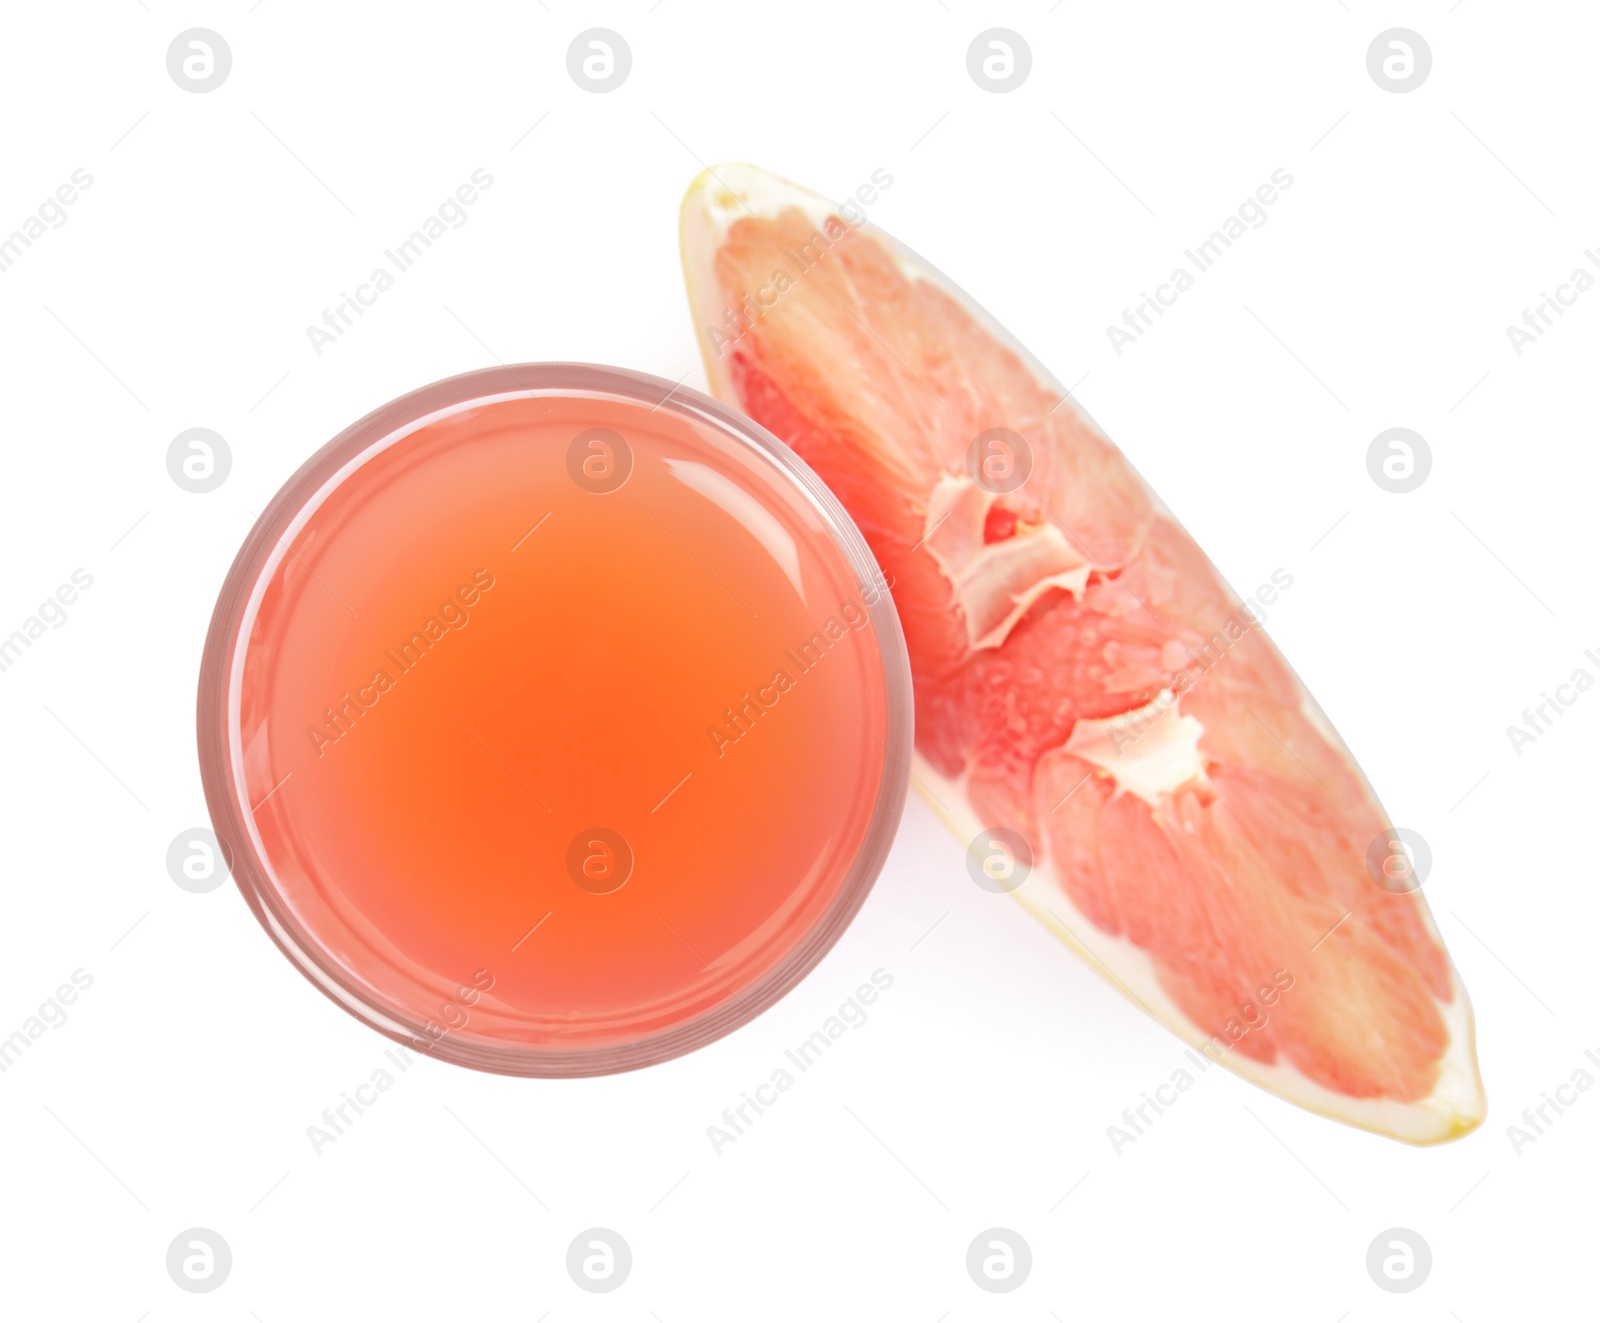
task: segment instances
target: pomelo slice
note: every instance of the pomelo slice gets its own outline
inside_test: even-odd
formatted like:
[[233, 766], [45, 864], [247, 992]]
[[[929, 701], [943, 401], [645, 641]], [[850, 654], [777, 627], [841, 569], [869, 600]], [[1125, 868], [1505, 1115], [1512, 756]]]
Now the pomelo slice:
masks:
[[1368, 853], [1393, 828], [1352, 757], [1245, 606], [1127, 462], [1044, 369], [940, 273], [871, 225], [847, 223], [827, 200], [752, 166], [731, 163], [703, 173], [682, 203], [681, 242], [693, 314], [712, 389], [795, 447], [851, 510], [889, 579], [910, 647], [917, 709], [915, 774], [921, 789], [975, 856], [1029, 852], [1033, 867], [1015, 896], [1121, 990], [1190, 1044], [1258, 1085], [1313, 1111], [1414, 1144], [1449, 1140], [1471, 1131], [1486, 1114], [1469, 1002], [1420, 892], [1406, 889], [1405, 855], [1395, 856], [1400, 885], [1378, 886]]

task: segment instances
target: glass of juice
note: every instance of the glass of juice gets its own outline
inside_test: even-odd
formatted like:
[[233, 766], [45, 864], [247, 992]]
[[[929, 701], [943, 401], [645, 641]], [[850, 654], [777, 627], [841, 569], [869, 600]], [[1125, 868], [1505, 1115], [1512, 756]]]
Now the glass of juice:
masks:
[[793, 987], [827, 952], [866, 898], [898, 826], [910, 772], [911, 690], [906, 651], [889, 590], [859, 530], [810, 468], [757, 424], [700, 393], [648, 375], [596, 365], [545, 363], [476, 371], [422, 388], [376, 410], [324, 446], [279, 491], [241, 548], [219, 596], [203, 655], [198, 702], [199, 761], [213, 825], [239, 888], [274, 942], [319, 989], [369, 1025], [417, 1050], [480, 1069], [534, 1076], [590, 1075], [644, 1066], [699, 1047], [751, 1019]]

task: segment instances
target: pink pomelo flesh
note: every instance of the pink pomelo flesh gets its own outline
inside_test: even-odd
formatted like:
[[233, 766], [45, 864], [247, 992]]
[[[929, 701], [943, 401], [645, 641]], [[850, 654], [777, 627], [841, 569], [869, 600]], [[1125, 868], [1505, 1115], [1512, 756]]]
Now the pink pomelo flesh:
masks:
[[683, 245], [691, 297], [713, 390], [784, 439], [825, 479], [859, 524], [890, 581], [909, 644], [916, 692], [918, 780], [965, 841], [1004, 828], [1028, 842], [1034, 870], [1016, 896], [1187, 1041], [1206, 1044], [1235, 1071], [1308, 1108], [1415, 1143], [1453, 1138], [1477, 1125], [1485, 1106], [1474, 1054], [1470, 1008], [1419, 891], [1378, 886], [1367, 863], [1369, 847], [1393, 826], [1351, 756], [1248, 609], [1130, 466], [1053, 381], [956, 289], [878, 230], [846, 226], [823, 200], [750, 166], [725, 166], [700, 177], [683, 204]]

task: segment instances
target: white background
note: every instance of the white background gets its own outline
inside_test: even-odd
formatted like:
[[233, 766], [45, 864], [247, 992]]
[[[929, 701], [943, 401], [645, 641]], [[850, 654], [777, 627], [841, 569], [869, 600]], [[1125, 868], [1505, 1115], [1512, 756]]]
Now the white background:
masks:
[[[906, 1319], [1500, 1319], [1595, 1312], [1592, 1217], [1600, 1090], [1517, 1155], [1505, 1127], [1600, 1049], [1594, 981], [1596, 691], [1517, 757], [1505, 729], [1600, 646], [1594, 597], [1596, 291], [1519, 358], [1504, 330], [1600, 246], [1593, 7], [1493, 0], [1218, 4], [970, 3], [334, 5], [117, 0], [100, 5], [8, 4], [0, 44], [1, 234], [83, 167], [95, 182], [0, 281], [4, 472], [0, 511], [0, 633], [10, 633], [78, 566], [95, 584], [0, 680], [5, 903], [0, 916], [0, 1036], [17, 1028], [79, 967], [94, 984], [1, 1078], [0, 1314], [23, 1319]], [[192, 737], [197, 662], [216, 589], [262, 504], [313, 449], [372, 407], [425, 382], [502, 359], [607, 361], [704, 384], [676, 261], [678, 198], [703, 162], [747, 158], [841, 198], [882, 166], [895, 178], [870, 217], [950, 274], [1070, 385], [1242, 592], [1282, 566], [1295, 576], [1268, 628], [1360, 757], [1395, 820], [1424, 833], [1436, 860], [1426, 891], [1475, 1003], [1490, 1119], [1461, 1143], [1418, 1151], [1308, 1115], [1215, 1070], [1118, 1157], [1105, 1128], [1181, 1062], [1180, 1047], [1005, 899], [971, 885], [960, 847], [917, 802], [861, 918], [811, 977], [775, 1010], [693, 1057], [625, 1077], [558, 1083], [501, 1079], [421, 1060], [335, 1145], [314, 1156], [305, 1128], [381, 1064], [386, 1042], [331, 1006], [280, 958], [231, 886], [197, 897], [168, 880], [168, 842], [205, 820]], [[480, 166], [495, 182], [448, 237], [320, 358], [304, 330]], [[720, 1157], [705, 1131], [878, 966], [895, 979], [870, 1016]], [[1148, 335], [1117, 357], [1104, 330], [1281, 166], [1294, 186]], [[635, 1267], [615, 1294], [583, 1294], [564, 1271], [568, 1241], [595, 1224], [627, 1237]], [[971, 1238], [997, 1224], [1027, 1237], [1035, 1268], [1012, 1295], [980, 1293], [964, 1269]], [[214, 1295], [185, 1295], [164, 1270], [168, 1242], [193, 1225], [226, 1237], [235, 1266]], [[1375, 1234], [1411, 1227], [1433, 1246], [1432, 1277], [1413, 1295], [1380, 1292], [1363, 1265]], [[221, 32], [234, 54], [229, 80], [205, 96], [179, 90], [164, 65], [173, 36], [194, 25]], [[1419, 491], [1389, 495], [1366, 474], [1367, 444], [1393, 425], [1425, 435], [1435, 466]], [[997, 24], [1027, 38], [1033, 74], [1011, 95], [982, 92], [965, 70], [971, 38]], [[171, 438], [200, 425], [228, 439], [234, 471], [211, 495], [182, 492], [164, 468]], [[1367, 45], [1393, 25], [1423, 33], [1435, 65], [1418, 91], [1390, 95], [1367, 76]], [[634, 70], [613, 94], [584, 93], [566, 73], [568, 42], [594, 25], [626, 37]]]

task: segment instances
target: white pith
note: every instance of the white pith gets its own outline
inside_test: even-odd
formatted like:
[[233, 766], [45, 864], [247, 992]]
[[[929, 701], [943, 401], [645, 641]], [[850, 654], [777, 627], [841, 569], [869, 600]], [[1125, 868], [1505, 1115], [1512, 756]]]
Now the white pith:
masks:
[[[1049, 521], [994, 542], [985, 542], [984, 529], [989, 511], [998, 498], [963, 474], [942, 476], [930, 494], [924, 520], [923, 544], [951, 583], [966, 620], [969, 644], [974, 648], [998, 648], [1031, 607], [1046, 593], [1058, 588], [1080, 597], [1091, 573], [1089, 563]], [[976, 607], [991, 600], [1004, 602], [1005, 611], [992, 621], [981, 618]]]
[[1075, 722], [1063, 747], [1065, 751], [1099, 768], [1123, 791], [1133, 794], [1155, 809], [1163, 799], [1187, 784], [1206, 784], [1205, 760], [1197, 744], [1205, 729], [1198, 719], [1179, 712], [1180, 699], [1167, 689], [1146, 705], [1106, 719], [1081, 718]]

